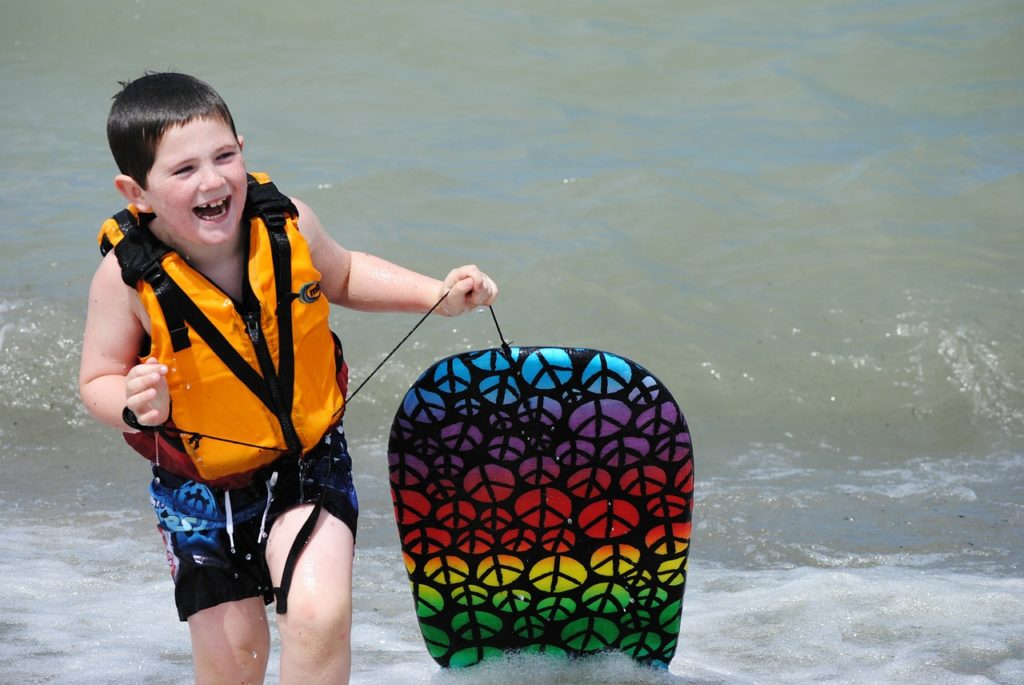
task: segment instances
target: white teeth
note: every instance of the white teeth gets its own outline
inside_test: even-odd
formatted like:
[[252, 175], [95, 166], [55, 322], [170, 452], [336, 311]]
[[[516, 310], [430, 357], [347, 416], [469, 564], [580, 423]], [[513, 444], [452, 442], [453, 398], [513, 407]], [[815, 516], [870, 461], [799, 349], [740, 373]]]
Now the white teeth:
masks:
[[227, 211], [227, 204], [230, 198], [224, 198], [218, 201], [202, 204], [195, 207], [192, 211], [202, 219], [212, 221], [226, 215]]

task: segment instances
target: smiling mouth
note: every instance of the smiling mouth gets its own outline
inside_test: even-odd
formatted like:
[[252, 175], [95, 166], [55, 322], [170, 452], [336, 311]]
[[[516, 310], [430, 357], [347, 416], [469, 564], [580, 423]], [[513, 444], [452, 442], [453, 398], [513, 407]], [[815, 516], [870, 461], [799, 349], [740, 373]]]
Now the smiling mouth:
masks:
[[197, 206], [192, 211], [201, 219], [210, 221], [218, 219], [227, 214], [230, 203], [230, 198], [225, 198], [218, 201]]

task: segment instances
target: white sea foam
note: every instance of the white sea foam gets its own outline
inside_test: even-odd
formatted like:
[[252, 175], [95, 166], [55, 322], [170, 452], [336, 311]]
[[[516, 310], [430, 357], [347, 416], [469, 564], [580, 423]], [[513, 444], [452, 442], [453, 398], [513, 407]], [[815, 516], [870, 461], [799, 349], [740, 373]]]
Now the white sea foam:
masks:
[[703, 668], [765, 683], [807, 682], [952, 683], [975, 677], [978, 682], [1013, 682], [1002, 680], [1005, 670], [1023, 674], [1015, 664], [1024, 646], [1024, 580], [948, 573], [899, 567], [863, 569], [796, 569], [785, 571], [740, 572], [710, 568], [689, 587], [680, 656], [673, 664], [673, 671], [700, 673]]
[[[575, 685], [701, 683], [1014, 683], [1024, 678], [1024, 579], [953, 572], [901, 563], [864, 568], [796, 568], [785, 570], [740, 570], [704, 565], [698, 556], [691, 565], [679, 650], [667, 673], [652, 672], [618, 656], [568, 662], [546, 658], [514, 657], [482, 668], [445, 672], [431, 662], [418, 634], [404, 571], [393, 548], [362, 549], [357, 557], [353, 684], [461, 685], [465, 683], [563, 683]], [[23, 526], [4, 519], [0, 534], [0, 588], [7, 604], [7, 618], [0, 622], [0, 667], [6, 682], [111, 683], [186, 683], [191, 677], [187, 629], [175, 619], [170, 584], [156, 535], [119, 540], [114, 536], [122, 523], [149, 528], [134, 512], [111, 511], [87, 517], [81, 529], [37, 525]], [[267, 681], [276, 682], [276, 652]]]

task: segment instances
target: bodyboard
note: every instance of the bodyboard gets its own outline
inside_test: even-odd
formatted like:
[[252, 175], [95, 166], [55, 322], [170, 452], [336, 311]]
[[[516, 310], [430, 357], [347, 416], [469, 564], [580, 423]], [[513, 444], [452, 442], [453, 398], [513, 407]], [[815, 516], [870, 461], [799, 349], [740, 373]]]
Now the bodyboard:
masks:
[[419, 625], [430, 656], [443, 667], [467, 666], [509, 652], [546, 653], [576, 656], [614, 650], [647, 664], [666, 667], [676, 651], [690, 542], [693, 481], [692, 449], [686, 420], [669, 391], [645, 368], [616, 354], [588, 349], [549, 347], [505, 347], [455, 355], [430, 366], [407, 392], [393, 422], [389, 440], [389, 475], [395, 515]]

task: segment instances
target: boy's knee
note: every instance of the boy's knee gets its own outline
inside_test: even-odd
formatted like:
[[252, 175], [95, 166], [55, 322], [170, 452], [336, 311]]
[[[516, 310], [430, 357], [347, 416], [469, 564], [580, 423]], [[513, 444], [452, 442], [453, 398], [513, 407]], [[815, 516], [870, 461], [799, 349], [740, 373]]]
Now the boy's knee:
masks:
[[281, 640], [281, 682], [348, 682], [351, 652], [351, 610], [348, 600], [336, 601], [334, 597], [326, 598], [313, 596], [290, 598], [287, 614], [278, 615], [278, 630]]
[[283, 639], [293, 637], [310, 646], [335, 644], [340, 641], [347, 645], [351, 632], [351, 600], [341, 597], [327, 598], [313, 594], [293, 597], [290, 593], [287, 613], [278, 616], [278, 627]]

